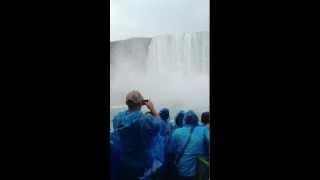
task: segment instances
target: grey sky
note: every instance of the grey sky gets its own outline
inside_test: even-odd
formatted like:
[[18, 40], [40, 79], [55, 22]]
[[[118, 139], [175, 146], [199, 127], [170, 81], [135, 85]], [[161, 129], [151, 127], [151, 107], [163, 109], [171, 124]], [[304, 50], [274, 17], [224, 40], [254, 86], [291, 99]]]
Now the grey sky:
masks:
[[151, 37], [157, 35], [170, 33], [187, 32], [209, 31], [209, 0], [110, 0], [110, 41], [125, 39], [135, 37]]

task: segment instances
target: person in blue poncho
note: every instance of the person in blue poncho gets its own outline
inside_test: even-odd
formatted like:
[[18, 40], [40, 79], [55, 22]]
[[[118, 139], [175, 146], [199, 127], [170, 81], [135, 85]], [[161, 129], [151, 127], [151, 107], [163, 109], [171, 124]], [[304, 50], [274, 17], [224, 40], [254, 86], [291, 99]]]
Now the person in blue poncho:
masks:
[[176, 116], [174, 120], [174, 123], [172, 127], [171, 131], [166, 148], [165, 149], [165, 159], [163, 167], [163, 174], [162, 179], [176, 179], [176, 175], [174, 169], [175, 168], [173, 165], [174, 154], [172, 154], [169, 150], [170, 147], [169, 147], [171, 139], [172, 139], [172, 135], [176, 129], [181, 128], [183, 125], [184, 111], [181, 110]]
[[163, 179], [165, 160], [166, 162], [166, 154], [168, 146], [168, 142], [171, 135], [172, 127], [172, 126], [170, 123], [170, 117], [169, 110], [168, 108], [164, 108], [160, 110], [159, 115], [161, 120], [160, 127], [160, 131], [158, 135], [155, 139], [155, 141], [153, 145], [152, 152], [154, 159], [160, 162], [160, 166], [156, 174], [160, 179]]
[[182, 111], [178, 111], [180, 112], [176, 115], [175, 120], [175, 124], [173, 130], [174, 130], [183, 126], [183, 122], [184, 114], [186, 112]]
[[[203, 112], [201, 115], [201, 121], [204, 127], [208, 129], [209, 132], [210, 130], [210, 116], [208, 110], [207, 112]], [[206, 149], [205, 153], [203, 157], [203, 159], [204, 159], [208, 162], [210, 161], [209, 156], [209, 149]], [[203, 176], [208, 177], [209, 175], [209, 168], [207, 168], [207, 170], [206, 168]], [[210, 154], [213, 155], [210, 157], [214, 157], [214, 154]], [[213, 150], [212, 152], [214, 152]]]
[[[209, 112], [203, 112], [201, 115], [201, 121], [203, 125], [203, 127], [207, 128], [209, 132], [210, 130], [210, 119]], [[206, 157], [207, 155], [207, 159], [208, 161], [209, 150], [208, 148], [206, 154], [207, 154]]]
[[170, 137], [173, 126], [170, 123], [170, 115], [169, 110], [168, 108], [165, 108], [161, 109], [159, 113], [160, 117], [162, 120], [160, 131], [160, 135], [164, 137], [165, 137], [165, 144], [167, 144], [169, 137]]
[[169, 145], [169, 153], [174, 155], [177, 168], [177, 172], [178, 176], [177, 179], [186, 180], [192, 180], [196, 179], [197, 157], [205, 154], [209, 148], [209, 132], [208, 128], [199, 125], [199, 120], [196, 114], [192, 111], [189, 111], [184, 114], [184, 126], [175, 130], [172, 135], [172, 138]]
[[[121, 112], [116, 115], [112, 121], [113, 123], [114, 131], [112, 134], [114, 141], [114, 147], [117, 147], [117, 151], [120, 157], [119, 163], [115, 162], [111, 162], [111, 167], [113, 163], [117, 163], [119, 167], [119, 174], [117, 175], [119, 180], [136, 180], [140, 179], [145, 176], [146, 171], [154, 166], [154, 159], [152, 151], [157, 137], [159, 133], [161, 120], [160, 121], [159, 115], [155, 109], [154, 104], [150, 101], [144, 100], [143, 96], [137, 91], [132, 91], [127, 94], [126, 99], [126, 103], [128, 107], [128, 110]], [[145, 104], [151, 113], [149, 114], [145, 114], [141, 112], [141, 108]], [[111, 172], [112, 174], [117, 172]]]
[[201, 121], [203, 125], [208, 127], [209, 128], [210, 127], [210, 123], [209, 112], [203, 112], [201, 115]]

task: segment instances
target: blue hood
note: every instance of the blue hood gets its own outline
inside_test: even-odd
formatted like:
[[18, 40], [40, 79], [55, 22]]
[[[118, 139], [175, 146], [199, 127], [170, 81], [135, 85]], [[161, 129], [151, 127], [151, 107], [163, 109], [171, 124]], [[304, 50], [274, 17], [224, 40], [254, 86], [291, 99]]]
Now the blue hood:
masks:
[[179, 112], [175, 118], [175, 122], [176, 126], [181, 127], [183, 126], [183, 120], [185, 112], [183, 111], [179, 111]]
[[159, 114], [161, 119], [167, 122], [170, 117], [169, 113], [169, 109], [168, 108], [164, 108], [162, 109], [161, 109]]
[[184, 122], [185, 124], [196, 125], [199, 123], [199, 119], [197, 115], [191, 110], [189, 111], [187, 111], [184, 115]]

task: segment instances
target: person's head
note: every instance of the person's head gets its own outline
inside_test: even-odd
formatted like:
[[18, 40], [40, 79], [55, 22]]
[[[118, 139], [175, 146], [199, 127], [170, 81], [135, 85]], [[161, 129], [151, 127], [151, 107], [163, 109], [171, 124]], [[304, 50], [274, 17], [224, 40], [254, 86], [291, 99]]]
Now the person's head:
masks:
[[180, 127], [184, 126], [183, 125], [184, 111], [180, 111], [175, 118], [175, 122], [176, 126]]
[[167, 122], [168, 121], [170, 117], [169, 113], [169, 109], [168, 108], [165, 108], [161, 109], [159, 114], [161, 119]]
[[187, 111], [184, 115], [184, 123], [186, 124], [193, 125], [197, 125], [199, 122], [198, 116], [191, 110]]
[[142, 105], [143, 105], [143, 101], [144, 99], [140, 92], [135, 90], [134, 90], [130, 92], [129, 92], [126, 97], [126, 103], [128, 107], [129, 111], [138, 111], [140, 110]]
[[210, 123], [209, 112], [203, 112], [201, 116], [201, 121], [204, 125], [208, 125]]

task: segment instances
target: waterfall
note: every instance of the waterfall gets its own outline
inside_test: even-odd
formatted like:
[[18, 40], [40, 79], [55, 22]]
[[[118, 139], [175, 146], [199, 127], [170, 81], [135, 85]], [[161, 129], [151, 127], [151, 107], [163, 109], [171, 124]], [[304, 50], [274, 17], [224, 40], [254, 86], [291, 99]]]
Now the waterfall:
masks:
[[152, 38], [148, 49], [148, 53], [147, 57], [146, 62], [149, 72], [166, 73], [176, 72], [180, 72], [186, 74], [196, 74], [201, 73], [208, 74], [209, 70], [209, 32], [200, 32], [198, 33], [184, 33], [172, 35], [168, 35], [160, 36]]
[[193, 109], [196, 111], [205, 111], [209, 110], [209, 32], [194, 32], [192, 33], [186, 33], [163, 35], [150, 38], [142, 38], [111, 42], [111, 59], [110, 64], [111, 75], [110, 86], [111, 90], [110, 95], [111, 105], [123, 105], [126, 93], [134, 88], [141, 91], [145, 98], [151, 98], [155, 103], [157, 108], [166, 107], [175, 107], [186, 110]]

